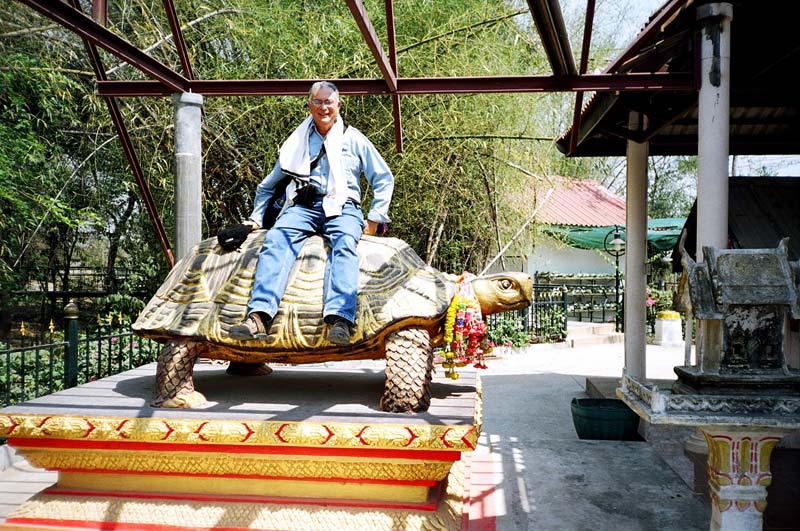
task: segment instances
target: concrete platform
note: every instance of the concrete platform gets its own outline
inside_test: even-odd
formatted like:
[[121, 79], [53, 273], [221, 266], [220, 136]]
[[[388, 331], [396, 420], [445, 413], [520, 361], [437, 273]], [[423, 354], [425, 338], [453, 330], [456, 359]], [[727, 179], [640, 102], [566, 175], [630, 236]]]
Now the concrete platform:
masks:
[[432, 521], [447, 522], [447, 529], [461, 529], [464, 494], [470, 472], [468, 459], [459, 459], [476, 448], [482, 410], [476, 369], [464, 367], [457, 382], [437, 374], [431, 386], [431, 406], [425, 413], [407, 414], [385, 413], [376, 407], [384, 386], [384, 373], [373, 364], [370, 369], [280, 366], [270, 376], [238, 377], [225, 374], [225, 364], [211, 364], [196, 368], [194, 384], [210, 401], [199, 409], [151, 408], [155, 366], [148, 366], [0, 410], [0, 435], [33, 465], [58, 471], [57, 484], [24, 503], [0, 528], [92, 530], [97, 528], [198, 529], [281, 529], [300, 531], [330, 527], [392, 529], [395, 521], [415, 520], [411, 529], [424, 529]]
[[[623, 357], [622, 345], [603, 345], [574, 349], [541, 345], [488, 362], [490, 369], [481, 372], [484, 400], [483, 432], [472, 458], [484, 464], [481, 472], [472, 476], [471, 489], [476, 500], [470, 512], [471, 528], [502, 531], [539, 530], [692, 530], [708, 529], [709, 512], [681, 479], [647, 443], [578, 440], [572, 425], [569, 403], [573, 396], [585, 396], [584, 387], [586, 376], [620, 377]], [[280, 414], [298, 418], [335, 418], [344, 413], [362, 413], [380, 420], [384, 415], [376, 409], [382, 383], [382, 362], [349, 362], [327, 365], [340, 371], [337, 381], [318, 381], [295, 400], [280, 399], [280, 376], [280, 371], [251, 381], [235, 380], [243, 386], [244, 398], [229, 405], [236, 414], [273, 418]], [[100, 410], [104, 409], [96, 397], [107, 392], [141, 405], [152, 387], [152, 369], [141, 369], [129, 387], [117, 381], [99, 381], [85, 403]], [[671, 367], [683, 361], [683, 350], [648, 346], [648, 377], [671, 378]], [[198, 386], [214, 403], [205, 414], [220, 413], [226, 377], [215, 365], [198, 376]], [[0, 495], [0, 512], [13, 506], [10, 496], [19, 494], [8, 482]], [[29, 480], [42, 487], [52, 473], [31, 473], [21, 481], [31, 491]], [[263, 396], [270, 396], [283, 406], [264, 407]], [[463, 417], [455, 412], [440, 412], [454, 423]], [[316, 413], [308, 407], [311, 401], [321, 401]], [[0, 483], [8, 477], [8, 471], [0, 473]], [[51, 401], [48, 407], [64, 407]], [[137, 407], [131, 402], [126, 407]]]
[[[399, 414], [382, 412], [377, 406], [384, 386], [384, 364], [365, 361], [296, 366], [275, 366], [272, 374], [261, 377], [239, 377], [227, 375], [224, 364], [197, 364], [194, 375], [195, 388], [206, 395], [209, 403], [198, 409], [153, 408], [148, 404], [154, 395], [155, 364], [149, 364], [133, 370], [0, 410], [0, 414], [13, 413], [59, 415], [84, 415], [133, 418], [189, 418], [297, 422], [301, 421], [326, 422], [361, 419], [376, 423], [395, 422]], [[432, 423], [464, 425], [472, 422], [475, 371], [462, 371], [462, 378], [457, 381], [439, 378], [432, 387], [431, 408], [425, 413], [403, 416], [405, 422], [420, 424]]]
[[[478, 452], [486, 451], [495, 457], [496, 466], [503, 478], [496, 525], [498, 530], [547, 530], [684, 531], [708, 529], [710, 512], [675, 471], [645, 442], [587, 441], [578, 439], [571, 421], [570, 402], [574, 396], [587, 396], [583, 388], [588, 374], [612, 378], [616, 369], [612, 361], [619, 355], [612, 345], [598, 345], [582, 349], [532, 351], [504, 359], [501, 366], [493, 364], [482, 378], [484, 391], [484, 430]], [[664, 359], [665, 351], [653, 349], [653, 358]]]

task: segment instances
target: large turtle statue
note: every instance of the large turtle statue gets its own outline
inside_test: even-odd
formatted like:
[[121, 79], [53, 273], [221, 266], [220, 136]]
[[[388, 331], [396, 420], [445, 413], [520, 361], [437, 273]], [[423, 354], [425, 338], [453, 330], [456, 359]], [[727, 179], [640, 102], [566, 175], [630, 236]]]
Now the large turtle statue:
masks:
[[[450, 302], [456, 291], [456, 277], [428, 267], [404, 241], [395, 238], [363, 236], [358, 245], [360, 274], [356, 322], [351, 344], [343, 348], [326, 341], [327, 326], [322, 319], [323, 282], [327, 253], [323, 240], [318, 235], [308, 239], [291, 272], [285, 294], [266, 338], [247, 342], [229, 338], [229, 329], [244, 319], [259, 252], [266, 232], [262, 230], [251, 233], [239, 250], [224, 252], [214, 238], [201, 242], [192, 253], [179, 261], [132, 326], [137, 334], [166, 343], [157, 362], [156, 395], [152, 406], [198, 408], [206, 399], [194, 389], [192, 378], [194, 363], [199, 357], [226, 360], [240, 364], [281, 363], [300, 364], [332, 361], [386, 358], [386, 385], [380, 405], [384, 411], [426, 411], [429, 405], [434, 346], [442, 343], [444, 319]], [[471, 285], [484, 314], [523, 308], [531, 304], [532, 282], [528, 274], [514, 272], [476, 278]]]

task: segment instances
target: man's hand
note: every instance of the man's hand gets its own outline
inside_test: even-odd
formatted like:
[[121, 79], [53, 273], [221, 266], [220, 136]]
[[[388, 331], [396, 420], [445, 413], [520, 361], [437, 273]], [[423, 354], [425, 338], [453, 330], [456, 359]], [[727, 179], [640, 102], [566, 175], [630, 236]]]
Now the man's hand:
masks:
[[250, 228], [251, 232], [259, 229], [260, 227], [257, 223], [252, 220], [248, 219], [242, 222], [242, 224]]
[[363, 234], [366, 235], [373, 236], [377, 234], [379, 223], [371, 220], [367, 220], [365, 230], [364, 228]]
[[387, 224], [374, 221], [370, 220], [367, 220], [365, 228], [363, 232], [364, 235], [377, 236], [385, 236], [388, 229]]

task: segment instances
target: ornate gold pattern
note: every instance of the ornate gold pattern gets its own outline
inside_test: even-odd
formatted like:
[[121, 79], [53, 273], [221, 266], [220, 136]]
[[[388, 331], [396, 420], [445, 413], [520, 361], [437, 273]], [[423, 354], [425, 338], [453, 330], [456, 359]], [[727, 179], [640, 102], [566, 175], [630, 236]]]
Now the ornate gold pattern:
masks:
[[445, 492], [435, 512], [411, 510], [307, 505], [279, 505], [268, 503], [236, 503], [232, 502], [152, 499], [93, 497], [39, 494], [24, 504], [12, 517], [12, 523], [5, 529], [13, 529], [14, 519], [21, 523], [28, 519], [53, 519], [84, 522], [115, 522], [131, 525], [167, 525], [189, 529], [206, 528], [280, 529], [287, 531], [328, 531], [332, 529], [367, 529], [375, 531], [393, 531], [399, 529], [410, 531], [460, 531], [463, 510], [464, 474], [464, 462], [457, 462], [453, 467]]
[[404, 502], [423, 503], [429, 498], [430, 486], [426, 485], [390, 483], [379, 483], [341, 480], [323, 481], [303, 479], [268, 479], [216, 477], [212, 479], [197, 476], [120, 474], [111, 473], [89, 474], [82, 472], [59, 472], [58, 486], [47, 493], [54, 495], [80, 489], [85, 492], [90, 491], [99, 497], [111, 492], [116, 494], [127, 493], [135, 497], [142, 497], [142, 493], [159, 493], [154, 497], [162, 497], [166, 494], [188, 497], [209, 496], [218, 499], [228, 496], [228, 501], [238, 501], [243, 497], [256, 496], [262, 501], [267, 497], [276, 498], [310, 498], [314, 500], [335, 498], [341, 502], [347, 501], [354, 506], [366, 500], [394, 503]]
[[[247, 446], [260, 446], [332, 448], [435, 450], [470, 451], [476, 447], [481, 423], [474, 425], [369, 424], [222, 420], [53, 416], [11, 413], [0, 415], [0, 436], [23, 438], [53, 438], [69, 440], [201, 444], [233, 444]], [[480, 413], [476, 404], [476, 416]]]
[[210, 453], [160, 452], [156, 451], [35, 449], [22, 448], [18, 451], [34, 466], [54, 470], [115, 471], [124, 472], [154, 472], [164, 474], [188, 474], [230, 476], [300, 478], [337, 478], [347, 480], [369, 479], [374, 480], [419, 481], [438, 481], [446, 477], [452, 465], [450, 461], [428, 461], [394, 460], [334, 459], [317, 456], [303, 458], [287, 456], [267, 456], [238, 454], [234, 460], [227, 453]]

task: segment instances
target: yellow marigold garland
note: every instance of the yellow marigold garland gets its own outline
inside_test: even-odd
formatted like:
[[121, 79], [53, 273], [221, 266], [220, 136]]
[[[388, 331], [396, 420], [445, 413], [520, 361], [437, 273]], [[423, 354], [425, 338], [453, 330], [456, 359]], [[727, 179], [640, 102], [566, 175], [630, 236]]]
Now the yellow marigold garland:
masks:
[[474, 368], [485, 369], [484, 356], [492, 351], [492, 347], [487, 338], [487, 326], [483, 320], [479, 303], [472, 289], [471, 282], [476, 276], [466, 272], [458, 278], [456, 292], [451, 302], [446, 315], [444, 333], [444, 361], [441, 365], [447, 369], [446, 376], [452, 379], [458, 379], [458, 374], [454, 368], [464, 366], [474, 361]]

